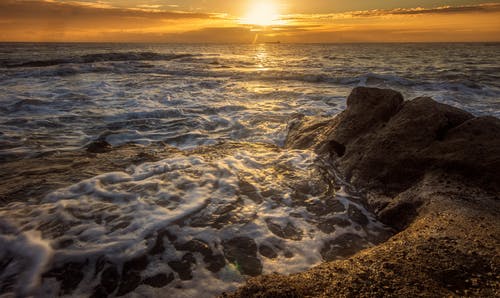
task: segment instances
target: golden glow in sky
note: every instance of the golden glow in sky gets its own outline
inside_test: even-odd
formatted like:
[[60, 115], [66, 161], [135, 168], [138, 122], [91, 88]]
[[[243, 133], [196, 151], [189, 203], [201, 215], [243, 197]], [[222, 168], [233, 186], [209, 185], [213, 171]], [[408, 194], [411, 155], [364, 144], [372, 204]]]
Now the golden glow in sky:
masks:
[[239, 21], [244, 24], [263, 26], [283, 25], [283, 23], [280, 19], [280, 15], [278, 7], [274, 2], [267, 0], [260, 1], [252, 1], [245, 16]]
[[351, 0], [168, 0], [0, 0], [0, 41], [57, 42], [133, 42], [200, 43], [253, 43], [258, 31], [258, 42], [311, 43], [377, 42], [465, 42], [500, 41], [500, 1], [482, 0], [412, 0], [385, 1]]

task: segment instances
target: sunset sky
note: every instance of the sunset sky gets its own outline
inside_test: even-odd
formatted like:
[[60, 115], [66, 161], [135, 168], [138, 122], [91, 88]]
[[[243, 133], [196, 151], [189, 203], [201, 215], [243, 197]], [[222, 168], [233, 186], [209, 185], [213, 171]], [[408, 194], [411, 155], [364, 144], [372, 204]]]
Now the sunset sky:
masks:
[[291, 42], [394, 42], [500, 41], [500, 2], [465, 0], [442, 1], [436, 0], [301, 0], [240, 0], [85, 0], [0, 0], [0, 41], [85, 41], [108, 42], [233, 42], [246, 43], [272, 41]]

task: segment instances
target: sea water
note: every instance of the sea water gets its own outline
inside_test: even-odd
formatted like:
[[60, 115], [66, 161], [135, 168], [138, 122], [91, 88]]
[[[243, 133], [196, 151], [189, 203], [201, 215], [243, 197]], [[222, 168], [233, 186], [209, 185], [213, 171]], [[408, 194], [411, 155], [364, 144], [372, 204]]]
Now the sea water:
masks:
[[408, 99], [419, 96], [431, 96], [438, 101], [464, 109], [476, 115], [500, 116], [500, 44], [380, 44], [302, 45], [274, 44], [234, 45], [102, 44], [0, 44], [0, 159], [2, 163], [59, 152], [84, 150], [94, 140], [103, 140], [115, 147], [131, 143], [146, 147], [159, 142], [182, 150], [165, 159], [129, 166], [122, 172], [106, 173], [48, 193], [41, 199], [33, 200], [26, 196], [0, 205], [0, 294], [26, 296], [137, 296], [208, 297], [232, 290], [251, 276], [275, 272], [287, 274], [304, 270], [327, 260], [338, 259], [384, 240], [392, 232], [364, 208], [362, 196], [340, 179], [328, 164], [310, 150], [292, 150], [283, 148], [289, 122], [299, 114], [329, 118], [345, 109], [345, 98], [355, 85], [397, 89]]

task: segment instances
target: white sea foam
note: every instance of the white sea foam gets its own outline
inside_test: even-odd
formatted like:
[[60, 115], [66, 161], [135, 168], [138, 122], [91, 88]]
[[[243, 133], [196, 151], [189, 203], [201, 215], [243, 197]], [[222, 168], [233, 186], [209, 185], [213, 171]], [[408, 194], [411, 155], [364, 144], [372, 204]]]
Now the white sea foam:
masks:
[[[179, 280], [180, 273], [174, 273], [175, 279], [166, 287], [177, 296], [213, 295], [232, 288], [244, 280], [244, 270], [240, 273], [237, 265], [231, 264], [227, 252], [226, 242], [237, 237], [245, 237], [255, 242], [257, 248], [267, 247], [276, 255], [272, 259], [259, 254], [259, 250], [254, 251], [257, 262], [262, 263], [262, 273], [278, 272], [289, 273], [300, 271], [320, 263], [323, 259], [321, 250], [325, 242], [345, 233], [355, 234], [366, 240], [367, 245], [382, 232], [387, 232], [359, 203], [349, 200], [349, 194], [325, 188], [322, 174], [316, 164], [316, 155], [309, 151], [271, 149], [265, 146], [246, 149], [218, 157], [203, 155], [179, 156], [131, 167], [125, 172], [116, 172], [104, 174], [51, 193], [39, 204], [12, 203], [0, 209], [0, 216], [11, 226], [15, 226], [20, 232], [9, 235], [9, 243], [16, 243], [19, 252], [34, 250], [30, 255], [29, 275], [19, 275], [20, 283], [35, 286], [54, 251], [51, 268], [63, 267], [69, 262], [86, 262], [85, 276], [73, 294], [88, 293], [99, 283], [92, 268], [99, 258], [105, 257], [119, 268], [127, 261], [148, 254], [148, 264], [141, 274], [144, 279], [159, 272], [169, 274], [174, 272], [166, 263], [177, 260], [190, 250], [178, 246], [194, 239], [205, 242], [214, 255], [226, 255], [226, 265], [216, 272], [208, 271], [202, 254], [195, 250], [196, 264], [192, 265], [192, 279]], [[348, 221], [347, 226], [338, 226], [328, 233], [322, 232], [318, 225], [322, 220], [337, 217]], [[157, 241], [155, 235], [164, 230], [177, 239], [163, 242], [164, 248], [158, 255], [149, 253]], [[336, 211], [315, 215], [314, 203], [326, 200], [338, 201]], [[350, 204], [365, 215], [367, 222], [361, 225], [350, 219], [347, 209]], [[135, 290], [137, 295], [159, 293], [153, 288], [144, 284]], [[41, 231], [44, 240], [32, 236], [35, 230]], [[46, 277], [44, 287], [48, 287], [54, 280]], [[296, 195], [299, 190], [313, 193]]]
[[17, 296], [24, 297], [33, 295], [41, 283], [41, 274], [48, 269], [47, 266], [50, 262], [53, 254], [53, 250], [50, 245], [49, 241], [41, 238], [40, 232], [31, 230], [14, 235], [0, 235], [0, 258], [7, 263], [0, 274], [0, 280], [4, 280], [13, 277], [17, 277], [17, 282], [12, 280], [12, 290]]
[[282, 144], [287, 120], [295, 113], [328, 116], [344, 110], [346, 96], [355, 85], [392, 88], [402, 92], [406, 97], [429, 96], [479, 115], [500, 115], [498, 98], [500, 93], [497, 61], [498, 45], [473, 44], [456, 46], [432, 45], [314, 45], [278, 46], [264, 45], [234, 46], [122, 45], [118, 46], [60, 45], [59, 50], [41, 45], [1, 45], [0, 50], [6, 53], [0, 64], [0, 159], [54, 150], [80, 148], [106, 132], [108, 140], [114, 147], [131, 142], [145, 145], [161, 141], [184, 149], [229, 140]]

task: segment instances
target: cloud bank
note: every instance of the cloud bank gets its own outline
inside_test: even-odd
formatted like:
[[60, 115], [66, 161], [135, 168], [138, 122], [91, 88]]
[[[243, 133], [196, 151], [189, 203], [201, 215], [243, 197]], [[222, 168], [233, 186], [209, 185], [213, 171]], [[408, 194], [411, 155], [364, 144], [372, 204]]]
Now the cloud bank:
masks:
[[240, 24], [237, 17], [225, 14], [187, 11], [177, 11], [177, 6], [168, 6], [169, 10], [165, 10], [157, 4], [139, 4], [131, 8], [113, 7], [107, 2], [97, 2], [42, 0], [1, 0], [0, 5], [0, 41], [77, 41], [116, 42], [230, 42], [247, 43], [255, 41], [310, 42], [385, 42], [408, 41], [500, 41], [500, 3], [489, 3], [461, 6], [448, 6], [432, 8], [412, 8], [380, 9], [327, 14], [296, 14], [283, 16], [286, 25], [265, 28]]

